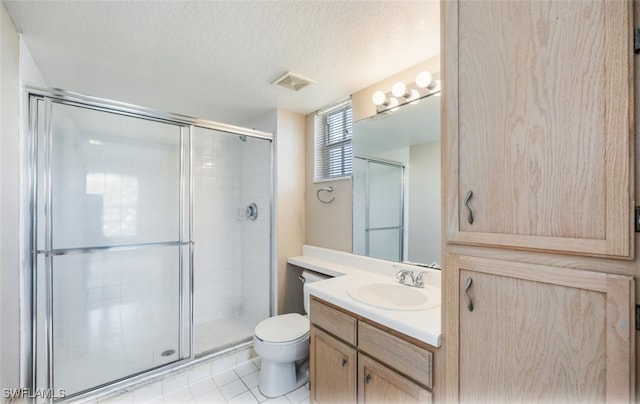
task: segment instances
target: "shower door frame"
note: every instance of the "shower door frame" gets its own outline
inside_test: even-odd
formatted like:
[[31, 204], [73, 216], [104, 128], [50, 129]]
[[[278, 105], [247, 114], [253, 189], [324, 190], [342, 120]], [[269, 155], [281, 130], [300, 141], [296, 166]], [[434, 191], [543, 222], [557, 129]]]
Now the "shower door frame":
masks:
[[[364, 178], [365, 182], [364, 198], [365, 202], [364, 214], [365, 218], [365, 252], [365, 256], [370, 256], [370, 232], [380, 230], [398, 230], [399, 244], [398, 248], [399, 258], [398, 262], [402, 262], [405, 258], [405, 235], [404, 233], [406, 228], [405, 207], [406, 177], [406, 167], [403, 163], [387, 160], [372, 157], [360, 156], [354, 156], [354, 158], [365, 161], [366, 165]], [[370, 227], [370, 164], [376, 164], [398, 168], [400, 169], [400, 186], [401, 190], [400, 194], [399, 211], [400, 225], [396, 226], [375, 228]]]
[[[196, 358], [194, 347], [194, 264], [193, 219], [194, 191], [192, 167], [193, 129], [197, 127], [268, 140], [270, 144], [270, 194], [269, 285], [270, 315], [274, 314], [275, 293], [274, 258], [274, 233], [273, 224], [275, 209], [274, 186], [274, 152], [273, 135], [270, 133], [183, 115], [163, 112], [148, 108], [62, 90], [29, 85], [25, 87], [26, 118], [26, 162], [24, 170], [28, 189], [28, 205], [24, 207], [30, 213], [27, 224], [29, 237], [28, 259], [24, 271], [24, 296], [25, 318], [24, 327], [25, 334], [24, 346], [31, 348], [22, 351], [22, 362], [26, 371], [22, 372], [31, 391], [53, 395], [53, 349], [51, 285], [51, 270], [49, 261], [51, 256], [75, 253], [94, 252], [95, 248], [84, 248], [65, 251], [38, 251], [37, 185], [38, 181], [38, 116], [37, 103], [44, 100], [46, 143], [50, 142], [51, 131], [50, 124], [51, 102], [137, 118], [175, 125], [180, 128], [180, 165], [179, 242], [154, 243], [153, 246], [188, 246], [188, 291], [188, 321], [189, 355], [163, 365], [73, 394], [74, 399], [82, 398], [100, 391], [116, 389], [134, 380], [170, 371], [175, 368], [183, 366]], [[183, 283], [185, 275], [182, 247], [180, 251], [179, 286], [179, 350], [183, 349], [185, 336], [184, 317], [185, 288]], [[38, 255], [45, 253], [45, 291], [40, 292], [38, 268]], [[45, 216], [45, 250], [50, 249], [50, 213]], [[145, 247], [145, 245], [103, 247], [99, 251], [111, 251]], [[47, 367], [45, 381], [39, 380], [37, 366], [44, 362]], [[39, 305], [45, 307], [45, 325], [38, 324]], [[50, 162], [47, 155], [45, 166], [47, 187], [50, 187]], [[49, 197], [45, 202], [45, 213], [51, 210], [51, 202]], [[38, 302], [39, 293], [46, 296], [44, 305]], [[39, 335], [39, 328], [44, 327], [45, 341]], [[37, 352], [44, 341], [44, 352]], [[185, 226], [183, 221], [186, 216], [188, 222]], [[51, 401], [56, 397], [44, 397]], [[188, 233], [185, 241], [185, 227]], [[187, 142], [189, 150], [184, 150]]]

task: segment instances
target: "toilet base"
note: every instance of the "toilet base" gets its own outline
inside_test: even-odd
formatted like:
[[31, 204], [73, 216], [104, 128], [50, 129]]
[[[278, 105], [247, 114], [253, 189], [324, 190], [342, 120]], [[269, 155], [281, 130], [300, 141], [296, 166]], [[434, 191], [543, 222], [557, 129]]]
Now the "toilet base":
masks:
[[295, 362], [274, 362], [263, 358], [262, 360], [258, 387], [261, 394], [269, 398], [275, 398], [291, 392], [297, 389], [309, 381], [309, 363], [308, 359], [299, 364]]

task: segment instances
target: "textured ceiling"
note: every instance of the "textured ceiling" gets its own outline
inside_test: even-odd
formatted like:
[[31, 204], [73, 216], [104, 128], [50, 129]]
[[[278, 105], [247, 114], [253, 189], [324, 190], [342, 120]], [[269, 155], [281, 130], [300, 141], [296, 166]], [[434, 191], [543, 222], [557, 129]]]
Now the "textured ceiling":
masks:
[[[439, 53], [439, 1], [71, 1], [5, 1], [4, 4], [25, 41], [48, 86], [232, 124], [242, 124], [275, 107], [306, 114]], [[269, 84], [288, 70], [317, 81], [297, 93]]]

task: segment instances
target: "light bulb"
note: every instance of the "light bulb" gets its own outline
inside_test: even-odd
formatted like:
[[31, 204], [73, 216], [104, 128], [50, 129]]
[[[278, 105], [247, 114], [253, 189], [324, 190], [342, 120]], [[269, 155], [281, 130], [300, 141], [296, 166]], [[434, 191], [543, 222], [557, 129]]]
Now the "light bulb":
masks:
[[406, 95], [407, 93], [406, 89], [406, 85], [402, 82], [400, 81], [395, 83], [392, 87], [392, 94], [396, 97], [402, 97]]
[[385, 104], [386, 100], [386, 96], [384, 92], [380, 91], [376, 91], [372, 96], [372, 102], [376, 105], [381, 105]]
[[431, 83], [432, 79], [432, 75], [427, 71], [421, 71], [416, 77], [416, 85], [421, 88], [427, 88]]

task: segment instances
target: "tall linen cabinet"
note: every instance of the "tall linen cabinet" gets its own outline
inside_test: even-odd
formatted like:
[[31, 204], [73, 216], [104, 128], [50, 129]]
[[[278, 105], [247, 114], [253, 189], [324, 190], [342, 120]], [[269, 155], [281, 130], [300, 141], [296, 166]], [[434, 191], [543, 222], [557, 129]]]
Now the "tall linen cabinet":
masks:
[[632, 32], [633, 3], [625, 0], [544, 1], [448, 1], [442, 1], [443, 149], [443, 229], [445, 244], [443, 283], [444, 347], [446, 351], [446, 394], [448, 401], [635, 401], [635, 277], [639, 273], [634, 258], [635, 235], [633, 227], [634, 187], [634, 96]]

